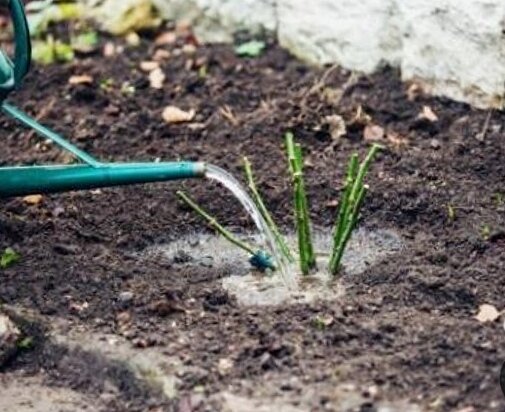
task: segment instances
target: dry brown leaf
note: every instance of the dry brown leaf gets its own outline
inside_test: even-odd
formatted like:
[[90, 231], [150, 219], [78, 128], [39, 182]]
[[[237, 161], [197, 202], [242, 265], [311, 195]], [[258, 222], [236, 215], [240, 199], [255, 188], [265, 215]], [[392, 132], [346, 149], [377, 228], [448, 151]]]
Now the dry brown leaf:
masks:
[[169, 124], [178, 123], [189, 122], [194, 118], [195, 114], [195, 110], [193, 109], [186, 111], [182, 110], [177, 107], [173, 106], [167, 106], [162, 113], [162, 117], [165, 122]]
[[345, 121], [340, 115], [335, 114], [331, 115], [325, 117], [325, 123], [328, 124], [330, 134], [333, 140], [337, 140], [341, 137], [345, 135], [347, 131]]
[[162, 33], [156, 37], [155, 41], [155, 45], [158, 46], [167, 45], [175, 43], [177, 39], [177, 34], [173, 31], [168, 31], [163, 33]]
[[222, 116], [227, 120], [234, 126], [238, 126], [239, 125], [239, 121], [237, 117], [235, 115], [232, 110], [228, 105], [224, 105], [224, 106], [219, 108], [219, 110]]
[[403, 137], [397, 133], [392, 131], [388, 131], [386, 137], [387, 141], [391, 143], [394, 146], [401, 147], [399, 146], [404, 146], [408, 145], [408, 139], [404, 137]]
[[74, 75], [69, 78], [68, 83], [71, 85], [90, 84], [94, 83], [93, 82], [93, 78], [89, 75]]
[[183, 53], [188, 54], [193, 54], [195, 53], [197, 49], [195, 45], [191, 44], [186, 44], [184, 45], [183, 45], [182, 49], [181, 49]]
[[351, 124], [356, 125], [360, 125], [364, 126], [369, 124], [372, 121], [371, 116], [366, 113], [361, 105], [358, 106], [358, 107], [355, 115], [351, 122]]
[[484, 304], [479, 306], [479, 311], [477, 315], [475, 317], [480, 323], [492, 322], [496, 321], [499, 317], [500, 316], [500, 312], [492, 305], [488, 304]]
[[420, 86], [418, 84], [414, 83], [412, 83], [408, 88], [406, 93], [407, 95], [407, 99], [410, 101], [414, 101], [421, 93], [422, 95], [422, 90]]
[[34, 194], [36, 195], [30, 195], [26, 196], [23, 198], [23, 202], [29, 205], [37, 205], [41, 203], [43, 199], [43, 196], [39, 194]]
[[161, 69], [162, 68], [158, 68], [156, 69], [155, 69], [149, 73], [149, 78], [150, 86], [155, 89], [162, 89], [165, 78], [165, 75]]
[[113, 42], [108, 42], [104, 45], [103, 50], [103, 55], [106, 57], [111, 57], [115, 55], [116, 53], [116, 47]]
[[155, 61], [142, 61], [139, 66], [142, 71], [147, 72], [152, 72], [153, 70], [161, 68], [160, 67], [159, 62]]
[[420, 114], [417, 116], [419, 120], [420, 119], [425, 119], [431, 122], [435, 122], [438, 121], [438, 117], [433, 111], [430, 107], [425, 105], [422, 110]]
[[363, 132], [363, 136], [365, 141], [379, 141], [383, 139], [385, 134], [384, 128], [378, 125], [372, 124], [368, 124], [365, 128]]
[[171, 56], [171, 53], [167, 50], [161, 49], [157, 49], [152, 57], [153, 60], [157, 62], [160, 62], [167, 59]]
[[332, 199], [334, 200], [328, 200], [330, 201], [326, 202], [326, 207], [329, 208], [337, 208], [339, 204], [339, 201], [336, 199]]

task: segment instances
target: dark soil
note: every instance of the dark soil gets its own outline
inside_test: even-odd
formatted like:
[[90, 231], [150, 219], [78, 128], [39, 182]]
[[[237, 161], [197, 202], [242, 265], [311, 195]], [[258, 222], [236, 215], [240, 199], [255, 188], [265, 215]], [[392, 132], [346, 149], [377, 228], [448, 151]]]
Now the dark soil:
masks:
[[[161, 64], [167, 79], [162, 90], [152, 89], [138, 64], [155, 54], [151, 35], [145, 35], [139, 47], [125, 46], [124, 52], [108, 58], [101, 54], [80, 57], [70, 64], [33, 68], [22, 89], [9, 99], [97, 157], [106, 160], [196, 159], [214, 163], [242, 177], [241, 156], [249, 156], [271, 211], [285, 228], [292, 228], [291, 197], [283, 151], [283, 133], [292, 129], [307, 155], [306, 175], [313, 222], [321, 227], [332, 225], [346, 161], [354, 150], [363, 155], [371, 143], [364, 139], [364, 121], [353, 121], [359, 106], [385, 131], [384, 149], [373, 166], [368, 181], [370, 188], [359, 225], [397, 230], [408, 244], [404, 252], [375, 265], [359, 276], [343, 276], [347, 296], [338, 302], [263, 309], [243, 309], [220, 289], [218, 280], [231, 272], [229, 268], [194, 267], [182, 270], [158, 259], [138, 257], [143, 248], [167, 242], [190, 232], [205, 230], [199, 218], [178, 202], [173, 192], [182, 186], [233, 230], [253, 228], [243, 210], [223, 189], [205, 181], [145, 185], [43, 196], [41, 204], [29, 205], [20, 198], [0, 200], [0, 249], [10, 246], [22, 255], [21, 262], [0, 272], [0, 302], [31, 308], [51, 316], [68, 318], [101, 331], [121, 332], [137, 346], [161, 345], [164, 353], [178, 356], [195, 371], [181, 376], [180, 398], [185, 400], [197, 386], [207, 396], [247, 381], [263, 386], [281, 376], [300, 377], [303, 387], [278, 389], [296, 394], [315, 383], [330, 388], [342, 382], [353, 382], [364, 389], [374, 385], [389, 399], [405, 398], [429, 410], [454, 411], [473, 406], [476, 411], [505, 410], [505, 403], [499, 387], [499, 370], [505, 358], [505, 333], [501, 321], [482, 324], [474, 318], [480, 304], [489, 303], [502, 310], [505, 291], [505, 113], [475, 110], [464, 104], [426, 96], [400, 81], [398, 71], [387, 68], [372, 76], [358, 76], [353, 80], [349, 71], [310, 68], [272, 43], [258, 59], [238, 59], [230, 46], [198, 46], [194, 55], [180, 50], [193, 37], [181, 35], [177, 43], [166, 47], [173, 55]], [[69, 157], [2, 115], [0, 165], [66, 162]], [[12, 361], [8, 370], [30, 374], [45, 373], [50, 384], [68, 385], [83, 392], [100, 395], [101, 385], [91, 378], [70, 373], [58, 350], [39, 348]], [[167, 402], [150, 398], [143, 389], [125, 387], [126, 397], [117, 410], [147, 410], [157, 404], [166, 410], [188, 410], [186, 401]], [[161, 119], [161, 110], [168, 104], [198, 113], [191, 124], [167, 125]], [[347, 134], [334, 142], [324, 116], [341, 114], [349, 125]], [[93, 85], [68, 85], [70, 75], [87, 74], [93, 77]], [[227, 375], [217, 373], [221, 358], [231, 359], [235, 365]], [[439, 118], [434, 122], [418, 116], [427, 105]], [[322, 329], [314, 320], [319, 316], [332, 317], [334, 321]], [[120, 302], [120, 292], [134, 292], [133, 303]], [[121, 92], [124, 81], [136, 87], [133, 95]], [[131, 318], [127, 332], [120, 325], [126, 311]], [[341, 90], [341, 99], [331, 102], [327, 95]], [[321, 395], [314, 410], [322, 410], [327, 400]], [[207, 76], [199, 77], [199, 67], [206, 65]], [[374, 410], [373, 398], [361, 410]], [[77, 371], [88, 360], [75, 361]], [[324, 77], [324, 87], [312, 87]], [[114, 79], [111, 86], [104, 87], [105, 79]], [[221, 114], [226, 107], [234, 117]]]

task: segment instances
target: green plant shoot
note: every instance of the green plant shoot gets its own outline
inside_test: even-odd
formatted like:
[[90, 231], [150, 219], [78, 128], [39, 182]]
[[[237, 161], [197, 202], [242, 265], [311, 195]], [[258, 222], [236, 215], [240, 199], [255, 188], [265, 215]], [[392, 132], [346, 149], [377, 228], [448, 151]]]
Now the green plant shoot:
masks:
[[9, 247], [5, 249], [0, 258], [0, 268], [5, 269], [11, 266], [19, 261], [21, 257], [20, 254], [10, 247]]
[[294, 189], [294, 205], [296, 220], [300, 264], [300, 268], [303, 275], [308, 275], [312, 269], [316, 267], [316, 261], [311, 237], [309, 213], [303, 178], [303, 164], [301, 148], [299, 144], [295, 144], [293, 134], [288, 132], [285, 137], [290, 172], [292, 176], [292, 180]]
[[207, 221], [210, 227], [220, 234], [231, 243], [250, 254], [251, 256], [250, 263], [257, 268], [262, 271], [268, 268], [269, 269], [275, 270], [276, 266], [272, 261], [271, 256], [260, 250], [255, 251], [253, 247], [247, 243], [239, 239], [221, 225], [216, 218], [212, 216], [202, 208], [186, 194], [181, 191], [177, 191], [176, 193], [179, 197], [185, 203], [199, 215]]
[[251, 164], [246, 156], [243, 159], [245, 173], [249, 188], [253, 196], [253, 199], [260, 212], [273, 233], [276, 242], [280, 250], [290, 263], [294, 262], [294, 258], [285, 240], [271, 216], [257, 188], [252, 170]]
[[364, 179], [369, 169], [371, 162], [381, 146], [374, 143], [363, 162], [358, 166], [358, 155], [353, 153], [348, 165], [344, 191], [340, 203], [337, 221], [334, 231], [333, 246], [329, 264], [330, 273], [336, 277], [340, 269], [342, 258], [352, 232], [356, 225], [363, 200], [366, 194], [367, 188], [364, 183]]

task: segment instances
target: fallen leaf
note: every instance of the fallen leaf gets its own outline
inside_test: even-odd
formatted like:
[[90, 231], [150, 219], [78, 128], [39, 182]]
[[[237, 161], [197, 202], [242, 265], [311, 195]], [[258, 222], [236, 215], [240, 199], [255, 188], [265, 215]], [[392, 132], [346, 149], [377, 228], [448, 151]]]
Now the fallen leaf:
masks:
[[334, 199], [332, 200], [328, 200], [330, 201], [326, 202], [326, 207], [331, 208], [337, 208], [339, 204], [339, 200]]
[[26, 196], [23, 198], [23, 202], [29, 205], [37, 205], [41, 203], [43, 199], [43, 196], [39, 194], [34, 194], [36, 195], [30, 195]]
[[364, 126], [368, 125], [371, 121], [371, 116], [366, 113], [361, 105], [360, 104], [357, 108], [356, 113], [354, 117], [349, 124], [349, 125], [356, 126]]
[[168, 59], [171, 55], [171, 53], [167, 50], [161, 49], [157, 49], [152, 57], [153, 60], [157, 62], [159, 62]]
[[484, 304], [479, 306], [479, 311], [477, 315], [475, 317], [480, 323], [492, 322], [498, 319], [500, 315], [500, 312], [492, 305], [488, 304]]
[[388, 131], [386, 137], [386, 138], [392, 145], [397, 146], [404, 146], [408, 144], [408, 139], [392, 131]]
[[139, 66], [141, 70], [147, 72], [151, 72], [156, 69], [159, 69], [160, 67], [159, 62], [155, 61], [142, 61]]
[[431, 122], [435, 122], [438, 121], [438, 117], [433, 111], [430, 107], [425, 105], [422, 110], [420, 114], [416, 117], [419, 119], [425, 119]]
[[422, 90], [420, 86], [418, 84], [414, 83], [412, 83], [408, 88], [406, 93], [407, 95], [407, 99], [410, 101], [414, 101], [421, 93], [422, 95]]
[[115, 55], [116, 53], [116, 48], [113, 42], [108, 42], [104, 45], [103, 50], [103, 55], [106, 57], [111, 57]]
[[224, 107], [220, 107], [219, 112], [220, 110], [221, 115], [227, 120], [235, 127], [239, 125], [239, 122], [237, 118], [230, 107], [227, 105], [222, 106]]
[[344, 119], [339, 115], [335, 114], [331, 115], [325, 117], [325, 123], [328, 124], [330, 134], [333, 140], [337, 140], [341, 137], [345, 135], [347, 131], [346, 126]]
[[195, 53], [197, 49], [195, 45], [191, 44], [186, 44], [184, 45], [183, 45], [182, 49], [181, 49], [183, 53], [188, 54], [193, 54]]
[[363, 132], [363, 136], [365, 141], [379, 141], [383, 139], [385, 134], [384, 128], [378, 125], [372, 124], [368, 124], [365, 128]]
[[165, 78], [165, 75], [161, 69], [162, 68], [158, 68], [156, 69], [155, 69], [149, 73], [149, 78], [150, 86], [155, 89], [162, 89]]
[[155, 45], [158, 46], [168, 45], [173, 44], [175, 43], [177, 39], [177, 34], [173, 31], [168, 31], [162, 33], [156, 37], [155, 41]]
[[193, 109], [186, 111], [182, 110], [177, 107], [173, 106], [167, 106], [162, 113], [162, 117], [165, 122], [169, 124], [178, 123], [189, 122], [194, 118], [195, 114], [195, 110]]
[[74, 75], [69, 78], [68, 83], [71, 85], [90, 84], [94, 83], [93, 82], [93, 78], [91, 76], [87, 75]]

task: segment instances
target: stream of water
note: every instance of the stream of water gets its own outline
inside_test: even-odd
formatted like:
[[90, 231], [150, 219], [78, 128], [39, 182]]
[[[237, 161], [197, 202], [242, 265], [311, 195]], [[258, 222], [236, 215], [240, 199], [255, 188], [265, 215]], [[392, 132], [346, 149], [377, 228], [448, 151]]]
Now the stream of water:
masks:
[[214, 165], [207, 164], [206, 169], [205, 176], [210, 179], [217, 181], [229, 190], [238, 200], [246, 210], [253, 220], [259, 232], [264, 244], [266, 245], [277, 265], [277, 269], [284, 280], [287, 286], [292, 287], [296, 285], [295, 280], [287, 267], [287, 262], [278, 247], [272, 232], [265, 220], [257, 208], [254, 202], [239, 181], [229, 173], [223, 169]]

